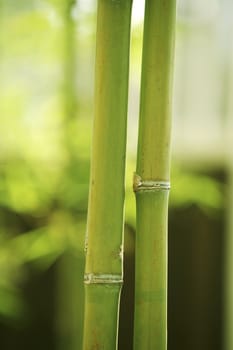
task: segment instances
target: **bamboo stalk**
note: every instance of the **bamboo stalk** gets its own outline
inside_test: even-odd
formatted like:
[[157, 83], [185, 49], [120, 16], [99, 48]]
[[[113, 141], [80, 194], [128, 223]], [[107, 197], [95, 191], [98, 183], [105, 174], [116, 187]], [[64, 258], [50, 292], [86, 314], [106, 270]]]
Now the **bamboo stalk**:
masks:
[[77, 6], [79, 0], [66, 0], [61, 4], [62, 8], [64, 24], [63, 37], [63, 68], [64, 78], [62, 86], [62, 106], [64, 114], [64, 119], [62, 127], [63, 131], [64, 138], [63, 140], [65, 148], [67, 152], [67, 163], [72, 164], [75, 156], [74, 151], [72, 136], [72, 132], [74, 128], [74, 125], [77, 121], [77, 116], [78, 100], [76, 92], [75, 79], [76, 81], [76, 65], [78, 56], [77, 53], [77, 43], [76, 30], [77, 24], [72, 17], [72, 11], [75, 5]]
[[117, 348], [119, 301], [123, 277], [122, 268], [122, 241], [123, 219], [124, 191], [125, 158], [126, 146], [126, 123], [128, 90], [129, 44], [132, 0], [98, 0], [97, 25], [96, 75], [95, 96], [95, 115], [94, 120], [90, 187], [87, 230], [87, 245], [85, 273], [85, 305], [84, 338], [83, 350], [97, 349], [113, 350]]
[[[79, 251], [74, 251], [69, 248], [58, 261], [57, 296], [56, 328], [57, 332], [56, 337], [56, 350], [74, 350], [82, 348], [83, 326], [83, 312], [84, 290], [83, 285], [78, 283], [82, 280], [84, 265], [84, 254]], [[67, 178], [74, 167], [77, 150], [73, 148], [71, 132], [73, 125], [76, 120], [77, 108], [77, 100], [75, 84], [76, 74], [76, 66], [77, 56], [76, 52], [77, 44], [75, 31], [77, 24], [72, 17], [72, 11], [74, 6], [78, 4], [78, 0], [66, 0], [59, 3], [61, 16], [63, 21], [62, 42], [62, 49], [63, 79], [61, 93], [61, 106], [63, 114], [63, 121], [61, 128], [63, 135], [62, 142], [63, 148], [66, 152], [67, 156], [67, 161], [64, 174]], [[64, 186], [63, 177], [62, 178], [61, 189]], [[79, 236], [82, 233], [78, 232]]]
[[134, 180], [134, 189], [136, 196], [137, 231], [136, 240], [136, 266], [134, 344], [134, 349], [163, 350], [167, 349], [167, 220], [170, 168], [170, 145], [172, 80], [175, 24], [176, 0], [146, 0], [144, 27], [141, 89], [139, 132], [136, 174]]
[[63, 4], [64, 10], [63, 8], [64, 14], [64, 46], [63, 50], [64, 70], [64, 76], [65, 76], [63, 88], [63, 94], [65, 99], [64, 104], [64, 111], [66, 118], [66, 122], [73, 121], [75, 114], [75, 110], [77, 97], [75, 92], [76, 90], [75, 84], [76, 70], [76, 61], [77, 57], [76, 52], [77, 42], [76, 44], [75, 27], [75, 23], [72, 17], [72, 10], [75, 4], [77, 7], [78, 0], [66, 0]]

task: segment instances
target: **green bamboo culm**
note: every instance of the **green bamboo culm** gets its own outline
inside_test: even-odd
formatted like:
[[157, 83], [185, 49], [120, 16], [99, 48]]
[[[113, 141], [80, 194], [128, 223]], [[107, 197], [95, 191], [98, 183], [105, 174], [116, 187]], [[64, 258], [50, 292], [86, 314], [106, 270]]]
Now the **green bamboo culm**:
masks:
[[170, 144], [171, 122], [173, 66], [176, 8], [176, 0], [146, 0], [144, 26], [141, 87], [138, 149], [136, 173], [134, 179], [134, 189], [136, 197], [136, 213], [137, 217], [136, 250], [135, 303], [134, 336], [134, 350], [163, 350], [167, 349], [167, 224], [170, 171]]
[[123, 278], [122, 263], [122, 243], [125, 167], [127, 111], [128, 89], [129, 55], [131, 13], [132, 0], [98, 0], [97, 21], [95, 91], [95, 108], [91, 165], [91, 172], [87, 229], [86, 260], [84, 281], [85, 285], [85, 305], [83, 350], [99, 349], [112, 350], [117, 348], [119, 303]]

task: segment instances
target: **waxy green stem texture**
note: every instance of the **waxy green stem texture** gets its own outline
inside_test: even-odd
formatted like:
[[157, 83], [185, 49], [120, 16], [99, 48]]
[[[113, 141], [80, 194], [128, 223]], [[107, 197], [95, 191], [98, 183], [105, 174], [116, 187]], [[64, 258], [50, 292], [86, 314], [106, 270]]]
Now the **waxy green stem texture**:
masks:
[[172, 92], [172, 80], [175, 22], [176, 0], [146, 0], [143, 47], [140, 112], [139, 131], [136, 178], [134, 187], [136, 192], [137, 224], [136, 249], [136, 270], [135, 305], [134, 350], [166, 350], [167, 342], [167, 221], [170, 163], [170, 147]]
[[83, 349], [88, 350], [100, 349], [113, 350], [117, 348], [119, 301], [123, 276], [122, 267], [122, 243], [125, 163], [128, 86], [129, 54], [130, 21], [131, 17], [131, 0], [98, 0], [97, 26], [96, 79], [95, 90], [95, 107], [91, 167], [91, 174], [87, 231], [87, 245], [85, 275], [85, 307], [84, 340]]

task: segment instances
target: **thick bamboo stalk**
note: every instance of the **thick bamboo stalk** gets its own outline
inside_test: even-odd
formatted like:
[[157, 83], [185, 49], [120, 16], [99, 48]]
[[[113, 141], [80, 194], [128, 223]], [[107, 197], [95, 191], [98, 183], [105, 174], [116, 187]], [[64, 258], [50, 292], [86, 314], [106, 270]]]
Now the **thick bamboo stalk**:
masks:
[[134, 349], [163, 350], [167, 349], [167, 221], [170, 163], [171, 102], [172, 92], [172, 78], [175, 24], [176, 0], [146, 0], [144, 28], [140, 110], [139, 133], [137, 161], [137, 174], [134, 179], [134, 188], [136, 195], [137, 230], [136, 241], [136, 271], [135, 302]]
[[87, 231], [87, 245], [85, 275], [85, 306], [84, 339], [83, 350], [98, 349], [112, 350], [117, 348], [117, 337], [119, 302], [123, 276], [122, 269], [122, 241], [123, 219], [124, 191], [125, 158], [126, 146], [126, 124], [128, 89], [129, 47], [131, 8], [132, 0], [98, 0], [97, 26], [96, 78], [95, 93], [95, 111], [93, 135], [90, 188]]

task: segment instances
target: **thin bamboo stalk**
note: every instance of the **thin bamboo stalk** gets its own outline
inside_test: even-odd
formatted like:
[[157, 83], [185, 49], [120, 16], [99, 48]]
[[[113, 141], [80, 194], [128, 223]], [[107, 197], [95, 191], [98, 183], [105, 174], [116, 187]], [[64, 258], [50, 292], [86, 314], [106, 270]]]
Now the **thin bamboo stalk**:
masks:
[[77, 7], [78, 0], [67, 0], [63, 3], [64, 19], [64, 39], [63, 37], [64, 43], [63, 53], [64, 67], [64, 76], [65, 76], [63, 88], [63, 93], [65, 101], [64, 102], [64, 111], [66, 118], [66, 123], [74, 119], [75, 114], [75, 110], [77, 97], [75, 93], [76, 62], [77, 56], [76, 51], [77, 43], [75, 30], [76, 24], [72, 16], [72, 10], [75, 4]]
[[136, 174], [134, 180], [134, 188], [136, 196], [137, 233], [136, 238], [135, 314], [134, 335], [134, 349], [163, 350], [167, 349], [167, 220], [170, 168], [170, 145], [172, 78], [176, 5], [176, 0], [146, 0], [144, 27], [142, 68], [140, 109], [139, 132]]
[[[81, 349], [82, 345], [83, 329], [84, 289], [81, 282], [84, 268], [84, 254], [77, 250], [74, 254], [74, 249], [67, 249], [58, 262], [57, 295], [56, 326], [57, 330], [56, 339], [56, 350], [72, 350]], [[72, 11], [74, 6], [78, 4], [78, 0], [67, 0], [59, 2], [60, 12], [63, 22], [62, 45], [63, 81], [61, 95], [61, 100], [63, 115], [63, 123], [60, 128], [63, 132], [63, 148], [66, 152], [67, 156], [66, 171], [65, 175], [68, 176], [76, 164], [77, 150], [73, 147], [71, 131], [77, 115], [77, 100], [75, 84], [76, 75], [77, 49], [77, 43], [76, 32], [77, 22], [72, 17]], [[81, 235], [82, 230], [77, 233]], [[61, 187], [63, 187], [63, 177]]]
[[73, 164], [74, 159], [76, 156], [77, 151], [74, 152], [72, 133], [74, 125], [77, 121], [78, 95], [77, 97], [75, 82], [77, 73], [76, 71], [77, 59], [79, 58], [77, 54], [77, 35], [76, 37], [77, 19], [75, 22], [72, 16], [72, 11], [75, 5], [77, 6], [79, 0], [65, 0], [62, 4], [63, 19], [64, 23], [63, 38], [63, 68], [64, 78], [61, 92], [62, 96], [61, 100], [63, 105], [64, 119], [62, 127], [64, 135], [64, 145], [67, 152], [67, 163]]
[[125, 158], [126, 146], [126, 127], [128, 87], [129, 53], [129, 43], [132, 0], [98, 0], [97, 25], [96, 77], [95, 94], [95, 112], [93, 132], [92, 158], [87, 230], [87, 245], [85, 275], [85, 305], [84, 338], [83, 350], [101, 349], [112, 350], [117, 348], [119, 301], [123, 277], [122, 268], [122, 241], [123, 219], [124, 191]]

